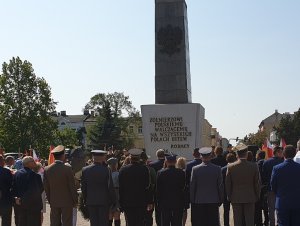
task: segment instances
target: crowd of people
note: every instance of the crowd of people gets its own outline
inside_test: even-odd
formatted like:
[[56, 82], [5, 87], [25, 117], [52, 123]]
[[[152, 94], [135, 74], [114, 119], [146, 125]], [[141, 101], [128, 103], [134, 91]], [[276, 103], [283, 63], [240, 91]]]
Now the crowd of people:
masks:
[[[91, 151], [92, 157], [83, 169], [79, 181], [75, 177], [71, 165], [65, 161], [65, 146], [59, 145], [51, 152], [55, 158], [55, 162], [44, 168], [29, 155], [22, 159], [22, 166], [15, 170], [16, 164], [11, 156], [4, 157], [0, 154], [0, 215], [2, 219], [2, 226], [11, 226], [12, 210], [14, 210], [15, 222], [16, 226], [41, 226], [43, 222], [43, 214], [46, 210], [46, 199], [50, 206], [50, 226], [75, 226], [78, 206], [78, 193], [82, 201], [80, 209], [84, 209], [89, 220], [91, 226], [121, 226], [121, 216], [124, 212], [127, 226], [152, 226], [155, 218], [156, 226], [184, 226], [187, 220], [191, 220], [192, 226], [221, 226], [219, 209], [224, 208], [223, 225], [230, 226], [230, 209], [233, 209], [234, 226], [300, 226], [300, 140], [296, 148], [289, 144], [284, 149], [277, 146], [273, 148], [273, 157], [266, 160], [265, 152], [259, 151], [254, 155], [245, 144], [241, 143], [233, 148], [230, 144], [225, 152], [220, 146], [214, 149], [210, 147], [196, 148], [193, 153], [194, 160], [187, 162], [185, 158], [172, 154], [160, 149], [156, 152], [157, 160], [150, 162], [144, 150], [136, 149], [124, 150], [123, 155], [117, 154], [112, 151], [95, 150]], [[187, 209], [191, 209], [191, 219], [188, 219]]]

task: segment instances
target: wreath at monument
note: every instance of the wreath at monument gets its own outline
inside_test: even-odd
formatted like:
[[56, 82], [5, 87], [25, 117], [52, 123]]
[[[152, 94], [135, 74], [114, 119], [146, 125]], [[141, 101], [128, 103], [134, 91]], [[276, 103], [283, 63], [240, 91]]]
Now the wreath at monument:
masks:
[[167, 54], [171, 57], [174, 54], [180, 52], [180, 44], [182, 43], [183, 37], [183, 32], [181, 28], [179, 27], [174, 27], [170, 24], [165, 27], [161, 28], [160, 28], [157, 34], [157, 39], [158, 43], [161, 47], [160, 52], [166, 54]]

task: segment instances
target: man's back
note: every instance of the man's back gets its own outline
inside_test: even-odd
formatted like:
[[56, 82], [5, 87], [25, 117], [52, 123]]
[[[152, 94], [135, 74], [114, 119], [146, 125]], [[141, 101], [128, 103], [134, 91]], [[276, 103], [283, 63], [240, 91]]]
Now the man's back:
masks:
[[111, 176], [109, 170], [105, 165], [99, 164], [94, 164], [83, 168], [82, 175], [82, 192], [87, 205], [91, 205], [106, 206], [110, 205], [115, 202], [115, 193]]
[[163, 168], [164, 164], [165, 159], [164, 161], [164, 159], [159, 159], [155, 161], [150, 163], [149, 166], [153, 168], [156, 172], [156, 173]]
[[226, 178], [226, 190], [230, 203], [255, 203], [259, 199], [260, 193], [260, 179], [258, 167], [255, 163], [249, 162], [246, 160], [239, 160], [236, 162], [228, 165], [227, 173]]
[[271, 183], [272, 189], [276, 194], [276, 209], [299, 209], [300, 197], [300, 182], [299, 178], [300, 172], [300, 164], [294, 162], [293, 160], [289, 159], [278, 165], [274, 167], [272, 177]]
[[150, 203], [149, 191], [150, 185], [150, 178], [149, 171], [147, 167], [138, 163], [134, 163], [128, 165], [121, 168], [119, 174], [119, 185], [120, 203], [123, 208], [130, 207], [143, 207]]
[[264, 181], [268, 186], [268, 190], [270, 190], [270, 183], [273, 167], [283, 162], [283, 159], [278, 157], [273, 157], [267, 160], [263, 163], [262, 174], [263, 172], [262, 178], [263, 176]]
[[185, 175], [184, 171], [180, 169], [176, 169], [175, 167], [170, 167], [172, 168], [162, 169], [162, 170], [158, 172], [157, 181], [157, 199], [160, 208], [170, 208], [168, 209], [177, 208], [184, 208], [184, 197], [185, 179]]
[[191, 177], [190, 190], [190, 195], [191, 203], [199, 204], [218, 203], [222, 203], [223, 199], [223, 185], [221, 172], [221, 168], [211, 163], [203, 163], [199, 165], [194, 167], [193, 168]]
[[12, 179], [13, 179], [11, 171], [5, 168], [1, 167], [0, 168], [0, 207], [7, 207], [11, 205], [12, 203], [12, 197], [10, 189], [11, 189], [12, 185]]
[[77, 193], [73, 173], [71, 167], [65, 165], [61, 162], [56, 162], [51, 165], [45, 168], [44, 177], [44, 185], [47, 196], [49, 202], [52, 207], [70, 207], [74, 206], [77, 202]]

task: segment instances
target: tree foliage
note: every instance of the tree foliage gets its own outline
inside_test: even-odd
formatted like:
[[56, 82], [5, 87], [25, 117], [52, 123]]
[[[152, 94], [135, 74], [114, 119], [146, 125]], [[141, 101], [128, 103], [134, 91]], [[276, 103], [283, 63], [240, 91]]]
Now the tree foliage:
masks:
[[129, 134], [128, 128], [129, 124], [134, 122], [139, 115], [137, 111], [133, 106], [128, 96], [126, 96], [122, 93], [113, 93], [105, 94], [101, 93], [96, 95], [91, 98], [90, 102], [86, 105], [85, 109], [95, 111], [97, 116], [97, 123], [87, 131], [87, 135], [91, 145], [91, 148], [102, 148], [112, 146], [119, 148], [131, 146], [133, 142], [133, 134]]
[[257, 145], [258, 147], [262, 147], [262, 145], [263, 145], [265, 141], [268, 136], [266, 132], [264, 131], [259, 131], [256, 133], [251, 133], [247, 135], [244, 139], [245, 143], [248, 145]]
[[51, 90], [44, 78], [37, 77], [35, 74], [31, 63], [27, 61], [23, 61], [18, 57], [16, 58], [12, 58], [9, 63], [4, 62], [2, 66], [2, 74], [0, 74], [0, 142], [7, 151], [16, 151], [20, 150], [22, 152], [31, 146], [36, 149], [46, 151], [47, 147], [53, 139], [55, 129], [57, 128], [57, 124], [50, 118], [50, 113], [54, 111], [56, 103], [53, 100], [51, 94]]
[[293, 116], [293, 118], [291, 115], [287, 115], [281, 119], [281, 120], [278, 127], [275, 128], [276, 131], [279, 138], [279, 139], [283, 138], [286, 142], [288, 144], [296, 145], [300, 137], [300, 108]]
[[67, 127], [62, 130], [57, 130], [56, 133], [56, 138], [55, 143], [56, 145], [73, 146], [77, 146], [81, 145], [80, 142], [78, 135], [76, 131], [72, 129]]

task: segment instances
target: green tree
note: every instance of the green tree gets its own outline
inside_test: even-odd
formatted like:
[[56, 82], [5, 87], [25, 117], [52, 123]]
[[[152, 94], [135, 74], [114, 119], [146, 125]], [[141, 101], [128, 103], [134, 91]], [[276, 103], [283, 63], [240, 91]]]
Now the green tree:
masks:
[[266, 132], [264, 131], [259, 131], [256, 133], [251, 133], [247, 135], [244, 139], [245, 143], [248, 145], [257, 145], [258, 147], [262, 147], [262, 145], [263, 145], [265, 141], [268, 136]]
[[281, 119], [281, 120], [278, 127], [275, 128], [275, 129], [280, 140], [282, 137], [286, 142], [288, 144], [296, 145], [296, 144], [300, 137], [300, 108], [293, 116], [292, 118], [291, 115], [287, 115]]
[[9, 63], [4, 62], [2, 66], [2, 74], [0, 74], [0, 142], [7, 151], [16, 151], [20, 150], [22, 152], [31, 146], [40, 151], [48, 152], [48, 146], [52, 142], [57, 125], [51, 118], [50, 113], [54, 111], [56, 103], [53, 100], [51, 96], [51, 90], [44, 78], [37, 77], [35, 74], [31, 63], [27, 61], [23, 61], [18, 57], [16, 58], [12, 58]]
[[55, 142], [57, 145], [61, 144], [65, 146], [76, 146], [80, 145], [80, 141], [78, 139], [78, 135], [76, 131], [72, 129], [67, 127], [62, 130], [57, 130], [56, 133], [56, 138]]
[[91, 148], [103, 148], [106, 146], [113, 146], [117, 148], [132, 146], [134, 135], [129, 133], [128, 129], [129, 123], [134, 123], [137, 118], [139, 114], [130, 101], [128, 96], [126, 96], [122, 93], [113, 93], [105, 94], [101, 93], [96, 95], [92, 97], [89, 103], [85, 106], [85, 110], [91, 110], [96, 112], [97, 117], [97, 121], [96, 125], [92, 126], [87, 132], [88, 140], [89, 138]]

